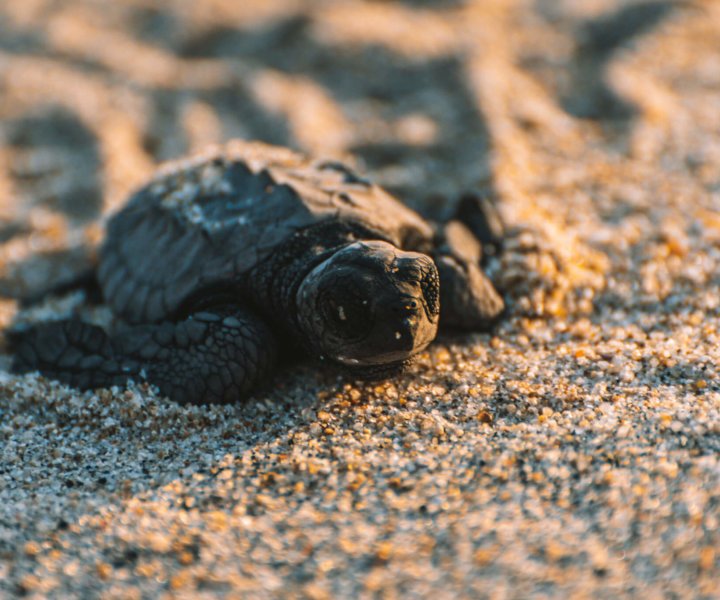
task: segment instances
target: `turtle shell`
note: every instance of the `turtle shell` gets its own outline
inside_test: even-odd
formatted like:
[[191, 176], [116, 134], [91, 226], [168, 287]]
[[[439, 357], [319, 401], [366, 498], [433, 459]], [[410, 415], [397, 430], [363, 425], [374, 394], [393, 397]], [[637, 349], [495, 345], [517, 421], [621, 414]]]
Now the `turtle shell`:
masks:
[[378, 237], [406, 249], [425, 246], [432, 237], [432, 229], [421, 217], [377, 186], [363, 179], [342, 163], [315, 161], [287, 149], [254, 142], [236, 141], [191, 158], [169, 163], [160, 169], [155, 178], [133, 195], [125, 206], [108, 221], [106, 238], [100, 253], [99, 279], [104, 297], [115, 313], [130, 322], [154, 322], [172, 314], [188, 296], [217, 283], [236, 279], [262, 262], [298, 231], [322, 222], [355, 222], [378, 233]]

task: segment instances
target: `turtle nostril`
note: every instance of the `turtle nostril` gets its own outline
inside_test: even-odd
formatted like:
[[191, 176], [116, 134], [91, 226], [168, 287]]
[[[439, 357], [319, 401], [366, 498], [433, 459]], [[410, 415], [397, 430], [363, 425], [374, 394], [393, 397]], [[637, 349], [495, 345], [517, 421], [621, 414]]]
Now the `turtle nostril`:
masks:
[[409, 314], [413, 314], [417, 312], [419, 305], [418, 301], [414, 299], [405, 299], [393, 306], [393, 312], [404, 316]]
[[407, 296], [401, 297], [393, 299], [393, 301], [388, 303], [388, 307], [390, 314], [391, 314], [398, 318], [404, 319], [408, 317], [413, 317], [418, 314], [422, 307], [421, 300]]

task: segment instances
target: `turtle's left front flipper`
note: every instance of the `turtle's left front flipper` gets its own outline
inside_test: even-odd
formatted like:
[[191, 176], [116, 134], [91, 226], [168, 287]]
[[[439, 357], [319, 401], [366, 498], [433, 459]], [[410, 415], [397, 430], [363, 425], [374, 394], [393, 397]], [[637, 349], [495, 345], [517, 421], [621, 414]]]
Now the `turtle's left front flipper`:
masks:
[[194, 313], [182, 321], [133, 326], [111, 337], [102, 328], [76, 320], [59, 321], [41, 324], [29, 329], [11, 334], [10, 344], [14, 354], [13, 371], [21, 373], [38, 371], [49, 377], [82, 389], [122, 385], [131, 380], [148, 382], [157, 386], [161, 392], [177, 402], [198, 404], [235, 402], [243, 398], [274, 366], [277, 345], [272, 333], [262, 320], [251, 312], [233, 307], [227, 309]]
[[42, 323], [28, 328], [14, 330], [8, 333], [10, 349], [13, 354], [12, 370], [17, 373], [25, 373], [37, 371], [51, 378], [81, 389], [89, 389], [124, 384], [130, 379], [135, 377], [139, 378], [141, 367], [140, 361], [128, 357], [118, 360], [118, 354], [108, 334], [100, 327], [74, 319]]
[[480, 267], [482, 249], [480, 243], [473, 233], [460, 221], [454, 220], [444, 225], [439, 235], [438, 245], [433, 254], [440, 278], [440, 288], [441, 326], [467, 330], [481, 331], [491, 328], [501, 315], [504, 309], [504, 301]]

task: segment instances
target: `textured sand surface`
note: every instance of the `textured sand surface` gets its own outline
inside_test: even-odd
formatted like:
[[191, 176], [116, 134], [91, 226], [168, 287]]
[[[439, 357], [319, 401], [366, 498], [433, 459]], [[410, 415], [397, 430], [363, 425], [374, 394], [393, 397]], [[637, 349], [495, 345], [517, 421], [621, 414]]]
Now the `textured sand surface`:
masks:
[[327, 369], [305, 364], [288, 369], [244, 406], [182, 408], [144, 388], [79, 393], [36, 376], [15, 377], [0, 370], [0, 597], [259, 597], [718, 598], [720, 587], [720, 8], [719, 2], [639, 2], [615, 0], [341, 1], [24, 0], [0, 2], [0, 317], [2, 325], [78, 312], [100, 321], [108, 317], [75, 293], [21, 312], [13, 298], [34, 295], [84, 269], [101, 234], [101, 220], [162, 161], [232, 137], [256, 138], [331, 156], [352, 157], [375, 178], [426, 214], [441, 218], [465, 189], [495, 194], [510, 227], [506, 254], [492, 265], [493, 277], [508, 299], [511, 317], [493, 334], [440, 338], [409, 373], [378, 386], [346, 381]]

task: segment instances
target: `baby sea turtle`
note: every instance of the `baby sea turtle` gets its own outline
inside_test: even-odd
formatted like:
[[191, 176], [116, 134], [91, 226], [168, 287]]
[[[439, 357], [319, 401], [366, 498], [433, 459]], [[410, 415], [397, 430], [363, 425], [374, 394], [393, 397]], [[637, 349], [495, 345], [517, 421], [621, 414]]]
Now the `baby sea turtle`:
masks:
[[341, 163], [312, 160], [287, 149], [256, 143], [236, 141], [198, 156], [168, 164], [108, 221], [106, 238], [100, 250], [97, 277], [103, 297], [121, 323], [111, 331], [74, 319], [42, 323], [12, 334], [16, 372], [36, 371], [82, 389], [124, 384], [130, 379], [150, 382], [179, 403], [233, 402], [244, 396], [273, 369], [279, 354], [308, 354], [338, 365], [360, 377], [384, 377], [402, 368], [434, 339], [439, 323], [469, 330], [486, 328], [501, 313], [504, 303], [480, 268], [482, 242], [494, 244], [497, 228], [478, 202], [463, 200], [458, 219], [436, 228], [386, 192]]

